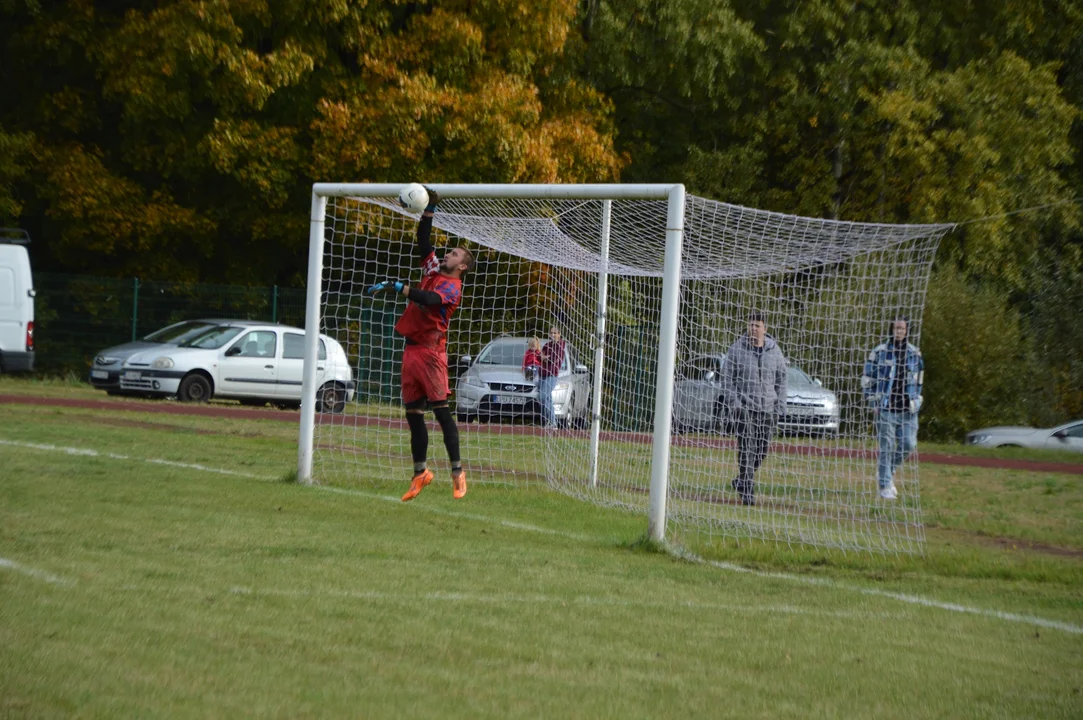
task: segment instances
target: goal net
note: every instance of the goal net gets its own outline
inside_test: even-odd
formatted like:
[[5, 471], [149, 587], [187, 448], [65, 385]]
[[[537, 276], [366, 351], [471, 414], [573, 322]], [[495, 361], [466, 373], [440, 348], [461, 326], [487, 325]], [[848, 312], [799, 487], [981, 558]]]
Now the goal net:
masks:
[[[458, 194], [449, 188], [434, 217], [432, 240], [437, 250], [466, 244], [478, 262], [464, 279], [461, 304], [451, 319], [448, 344], [452, 406], [459, 423], [463, 462], [471, 483], [540, 484], [592, 502], [642, 511], [661, 500], [671, 536], [700, 536], [700, 541], [802, 544], [857, 550], [914, 552], [923, 540], [916, 458], [912, 455], [894, 474], [898, 500], [879, 498], [877, 432], [860, 383], [866, 355], [888, 337], [890, 320], [901, 314], [910, 318], [910, 341], [920, 346], [920, 321], [929, 270], [939, 240], [951, 225], [891, 225], [836, 222], [781, 215], [690, 196], [684, 200], [679, 264], [670, 260], [669, 281], [680, 306], [675, 318], [665, 314], [667, 223], [667, 198], [628, 199], [629, 186], [614, 186], [613, 200], [600, 196], [596, 185], [586, 197], [569, 197], [576, 186], [557, 186], [565, 196], [518, 197], [504, 185]], [[321, 265], [310, 269], [309, 319], [343, 346], [351, 362], [356, 389], [342, 412], [310, 413], [311, 444], [307, 449], [302, 418], [301, 474], [320, 482], [407, 485], [412, 471], [409, 435], [400, 398], [399, 373], [403, 342], [392, 330], [407, 301], [399, 295], [367, 296], [366, 287], [386, 279], [421, 279], [414, 238], [418, 219], [398, 206], [392, 185], [365, 192], [365, 186], [327, 195], [326, 205], [314, 203], [314, 222], [322, 221], [323, 235], [314, 239]], [[740, 475], [738, 447], [743, 415], [729, 400], [725, 377], [729, 348], [747, 334], [753, 313], [763, 314], [769, 339], [788, 360], [782, 415], [754, 478], [754, 504], [744, 504], [732, 481]], [[530, 340], [564, 344], [559, 376], [544, 385], [522, 368]], [[450, 492], [450, 478], [439, 427], [430, 416], [430, 464], [439, 478], [426, 493]]]

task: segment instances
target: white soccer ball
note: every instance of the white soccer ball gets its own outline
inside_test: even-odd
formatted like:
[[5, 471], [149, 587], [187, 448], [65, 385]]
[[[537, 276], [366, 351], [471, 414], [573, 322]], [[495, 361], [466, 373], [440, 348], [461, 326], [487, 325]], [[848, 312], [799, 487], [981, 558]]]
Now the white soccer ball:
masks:
[[410, 183], [401, 190], [398, 197], [399, 202], [402, 207], [413, 213], [420, 213], [425, 209], [429, 202], [429, 195], [423, 186], [417, 183]]

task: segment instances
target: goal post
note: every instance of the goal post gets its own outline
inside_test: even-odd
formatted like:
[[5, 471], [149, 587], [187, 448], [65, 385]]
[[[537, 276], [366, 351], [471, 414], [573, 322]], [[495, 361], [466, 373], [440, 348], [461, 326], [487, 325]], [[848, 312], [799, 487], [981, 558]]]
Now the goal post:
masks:
[[[598, 281], [597, 319], [595, 343], [595, 374], [600, 377], [604, 376], [606, 313], [606, 303], [608, 287], [608, 275], [610, 232], [610, 226], [612, 214], [612, 200], [604, 200], [602, 206], [601, 231], [601, 242], [599, 252], [600, 267]], [[590, 451], [591, 465], [590, 482], [591, 488], [596, 488], [598, 480], [598, 452], [600, 440], [602, 400], [603, 389], [601, 383], [594, 383], [592, 401]]]
[[323, 254], [325, 239], [325, 217], [327, 205], [327, 195], [314, 191], [311, 200], [309, 251], [309, 260], [306, 282], [305, 341], [305, 361], [303, 366], [301, 414], [300, 418], [297, 477], [304, 484], [312, 484], [312, 472], [315, 412], [316, 378], [321, 317], [320, 308], [323, 274]]
[[661, 315], [659, 326], [657, 382], [648, 523], [648, 535], [654, 541], [664, 541], [665, 534], [671, 435], [671, 420], [677, 339], [685, 196], [684, 185], [677, 185], [668, 195], [665, 253], [663, 277]]

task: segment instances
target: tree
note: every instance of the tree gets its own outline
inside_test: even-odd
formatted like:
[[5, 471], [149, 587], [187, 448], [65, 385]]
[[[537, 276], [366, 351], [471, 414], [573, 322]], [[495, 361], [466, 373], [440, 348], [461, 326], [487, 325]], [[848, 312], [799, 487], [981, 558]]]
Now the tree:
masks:
[[[764, 0], [754, 3], [708, 3], [697, 0], [583, 0], [584, 76], [615, 101], [619, 149], [632, 159], [623, 176], [630, 180], [682, 180], [692, 192], [744, 205], [815, 217], [888, 222], [961, 222], [943, 241], [931, 287], [925, 337], [944, 372], [930, 386], [954, 404], [931, 402], [924, 427], [947, 437], [980, 418], [1018, 421], [1037, 417], [1037, 408], [1056, 408], [1059, 416], [1075, 406], [1083, 381], [1074, 370], [1072, 351], [1050, 341], [1050, 327], [1073, 337], [1062, 318], [1083, 314], [1079, 299], [1062, 277], [1079, 277], [1083, 247], [1078, 196], [1083, 166], [1083, 6], [1069, 0], [1038, 0], [1026, 3], [974, 3], [967, 0], [900, 0], [890, 3], [860, 3], [853, 0]], [[951, 350], [962, 347], [980, 354], [987, 334], [976, 324], [961, 323], [942, 302], [949, 295], [971, 308], [978, 299], [996, 309], [991, 321], [1014, 337], [1009, 359], [993, 358], [981, 367], [995, 367], [1005, 380], [1034, 373], [1059, 379], [1048, 384], [1014, 385], [1015, 395], [984, 410], [972, 387], [993, 388], [980, 375], [956, 391], [943, 383], [969, 369]], [[1042, 212], [1014, 213], [1032, 206], [1051, 206]], [[1040, 290], [1043, 309], [1028, 306]]]
[[601, 181], [615, 179], [623, 162], [614, 149], [610, 105], [597, 91], [568, 76], [563, 51], [576, 14], [572, 0], [477, 2], [450, 0], [403, 4], [340, 0], [316, 5], [299, 0], [183, 0], [105, 5], [71, 1], [9, 3], [0, 4], [3, 76], [10, 100], [0, 112], [0, 126], [13, 133], [34, 132], [37, 161], [7, 183], [25, 200], [25, 222], [37, 226], [39, 268], [117, 274], [166, 274], [175, 278], [268, 283], [302, 278], [305, 264], [309, 188], [313, 180], [390, 181]]
[[23, 179], [30, 165], [34, 136], [30, 133], [8, 134], [0, 125], [0, 226], [16, 225], [15, 219], [20, 216], [23, 205], [16, 187]]

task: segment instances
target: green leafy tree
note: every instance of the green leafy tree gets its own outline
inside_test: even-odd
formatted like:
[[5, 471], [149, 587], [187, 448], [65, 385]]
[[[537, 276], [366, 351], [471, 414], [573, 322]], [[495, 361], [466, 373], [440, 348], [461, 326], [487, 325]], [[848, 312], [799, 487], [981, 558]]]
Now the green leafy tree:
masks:
[[957, 270], [947, 267], [935, 273], [931, 283], [922, 336], [922, 350], [925, 361], [925, 407], [922, 414], [922, 429], [925, 436], [938, 440], [961, 441], [967, 431], [990, 425], [1024, 423], [1028, 417], [1028, 397], [1038, 389], [1031, 381], [1034, 369], [1019, 315], [995, 289], [970, 282]]
[[7, 134], [0, 125], [0, 225], [6, 226], [16, 224], [14, 219], [20, 216], [23, 205], [16, 188], [24, 178], [30, 165], [34, 138], [31, 133]]
[[36, 227], [42, 268], [237, 282], [282, 282], [302, 278], [307, 246], [309, 185], [315, 180], [378, 181], [393, 180], [539, 182], [615, 180], [623, 162], [613, 147], [612, 107], [602, 95], [568, 72], [564, 49], [577, 17], [574, 1], [371, 3], [349, 0], [315, 4], [297, 0], [178, 0], [149, 3], [91, 4], [80, 0], [0, 3], [3, 75], [8, 101], [0, 111], [5, 143], [33, 131], [36, 163], [0, 167], [0, 197], [24, 197], [23, 207], [8, 205]]
[[[944, 239], [932, 283], [925, 341], [943, 345], [940, 376], [931, 392], [954, 390], [943, 384], [948, 373], [966, 371], [947, 350], [980, 348], [985, 336], [977, 324], [957, 323], [938, 302], [949, 292], [971, 305], [976, 297], [997, 310], [997, 323], [1014, 338], [1010, 354], [991, 361], [1016, 395], [993, 406], [1002, 418], [982, 409], [979, 394], [950, 395], [960, 404], [931, 403], [925, 426], [946, 437], [970, 421], [1036, 419], [1035, 408], [1055, 408], [1063, 421], [1081, 387], [1067, 352], [1050, 352], [1048, 328], [1064, 326], [1045, 311], [1028, 309], [1028, 302], [1040, 289], [1046, 305], [1069, 317], [1083, 312], [1067, 285], [1040, 279], [1075, 275], [1081, 268], [1079, 187], [1083, 171], [1083, 6], [1069, 0], [1038, 0], [1028, 3], [910, 0], [888, 3], [829, 0], [703, 3], [699, 0], [585, 0], [581, 5], [584, 71], [591, 82], [615, 100], [619, 149], [631, 158], [623, 177], [632, 180], [682, 180], [696, 193], [740, 204], [817, 217], [888, 222], [944, 222], [991, 218], [961, 225]], [[1058, 382], [1012, 385], [1013, 377], [1059, 377]], [[1059, 273], [1032, 271], [1036, 258]], [[1042, 212], [1013, 213], [1030, 206], [1051, 206]], [[710, 29], [705, 42], [698, 42], [700, 28]]]

